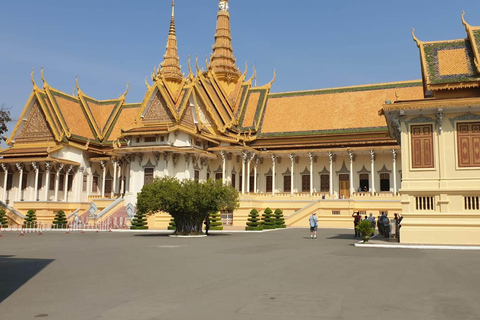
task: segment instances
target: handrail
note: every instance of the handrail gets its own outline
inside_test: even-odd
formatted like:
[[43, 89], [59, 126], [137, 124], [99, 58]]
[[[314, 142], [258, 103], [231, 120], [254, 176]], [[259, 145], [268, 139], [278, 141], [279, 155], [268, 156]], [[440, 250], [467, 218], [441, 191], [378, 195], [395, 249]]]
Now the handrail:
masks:
[[78, 209], [73, 212], [68, 216], [67, 215], [67, 220], [71, 218], [73, 216], [80, 211], [80, 208]]
[[19, 218], [24, 219], [25, 217], [19, 212], [13, 208], [8, 206], [7, 204], [0, 200], [0, 206], [3, 206], [11, 212], [12, 212], [18, 216]]
[[314, 201], [308, 205], [302, 208], [297, 211], [286, 217], [284, 218], [287, 219], [288, 219], [298, 214], [316, 204], [322, 200], [316, 200]]
[[104, 209], [97, 215], [96, 214], [95, 219], [99, 219], [100, 218], [107, 213], [113, 208], [119, 204], [120, 202], [124, 200], [123, 197], [124, 196], [121, 196], [117, 199], [111, 204]]

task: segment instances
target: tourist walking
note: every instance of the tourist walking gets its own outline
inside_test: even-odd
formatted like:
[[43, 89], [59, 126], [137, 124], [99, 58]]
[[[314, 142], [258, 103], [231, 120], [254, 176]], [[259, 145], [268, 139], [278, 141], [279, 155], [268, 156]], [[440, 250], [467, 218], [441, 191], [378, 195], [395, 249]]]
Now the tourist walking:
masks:
[[372, 237], [375, 233], [376, 223], [375, 218], [371, 212], [368, 218], [368, 219], [371, 223], [372, 227], [374, 231], [373, 230]]
[[361, 236], [360, 232], [358, 232], [356, 227], [357, 227], [361, 220], [361, 217], [359, 212], [357, 211], [352, 214], [352, 216], [354, 219], [354, 223], [355, 237], [361, 237]]
[[389, 238], [391, 229], [390, 226], [390, 221], [388, 217], [388, 213], [385, 213], [383, 217], [382, 223], [384, 232], [384, 237]]
[[316, 239], [317, 237], [318, 219], [315, 212], [310, 216], [309, 220], [310, 226], [310, 233], [311, 239]]
[[400, 233], [401, 223], [404, 217], [397, 213], [395, 213], [394, 216], [396, 230], [395, 231], [396, 237], [399, 241], [400, 237]]
[[208, 233], [210, 228], [210, 222], [209, 215], [207, 215], [207, 216], [204, 223], [205, 225], [206, 234], [208, 237]]

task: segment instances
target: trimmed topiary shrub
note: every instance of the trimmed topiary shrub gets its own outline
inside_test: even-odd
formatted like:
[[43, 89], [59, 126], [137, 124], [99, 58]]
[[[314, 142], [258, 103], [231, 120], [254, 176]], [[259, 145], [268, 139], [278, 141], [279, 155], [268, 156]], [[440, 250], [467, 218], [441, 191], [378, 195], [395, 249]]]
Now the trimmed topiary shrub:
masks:
[[248, 219], [247, 225], [245, 229], [245, 230], [252, 231], [260, 231], [264, 229], [260, 220], [260, 217], [257, 210], [256, 209], [252, 209], [250, 212]]
[[65, 214], [63, 210], [61, 210], [57, 212], [55, 217], [53, 221], [53, 226], [51, 226], [55, 229], [64, 229], [68, 227], [68, 222]]
[[8, 218], [7, 218], [5, 210], [0, 210], [0, 224], [1, 224], [3, 228], [8, 228]]
[[131, 229], [142, 230], [148, 229], [148, 225], [147, 221], [146, 214], [141, 212], [142, 211], [137, 211], [137, 212], [132, 222]]
[[210, 230], [223, 230], [223, 224], [221, 219], [221, 215], [218, 211], [217, 213], [213, 213], [209, 215], [210, 221]]
[[275, 229], [275, 219], [270, 208], [267, 207], [264, 212], [262, 216], [262, 223], [263, 229]]
[[171, 218], [169, 223], [168, 230], [176, 230], [176, 226], [175, 223], [174, 218]]
[[275, 219], [275, 227], [278, 228], [286, 228], [285, 222], [283, 214], [283, 211], [279, 209], [276, 209], [274, 213]]
[[37, 218], [34, 210], [29, 210], [24, 220], [23, 227], [26, 228], [36, 228], [37, 226]]

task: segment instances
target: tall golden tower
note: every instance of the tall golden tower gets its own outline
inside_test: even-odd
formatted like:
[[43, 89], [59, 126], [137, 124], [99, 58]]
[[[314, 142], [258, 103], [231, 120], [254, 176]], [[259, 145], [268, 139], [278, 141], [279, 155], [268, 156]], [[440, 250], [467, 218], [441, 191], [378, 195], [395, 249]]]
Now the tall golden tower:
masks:
[[230, 22], [229, 5], [228, 0], [219, 0], [219, 9], [217, 17], [217, 22], [215, 38], [215, 43], [213, 46], [213, 52], [210, 59], [210, 68], [213, 70], [220, 80], [225, 81], [229, 83], [233, 83], [237, 82], [241, 75], [241, 73], [238, 69], [235, 63], [236, 61], [233, 54], [232, 41], [230, 26]]
[[175, 30], [175, 26], [174, 11], [175, 5], [174, 0], [172, 0], [172, 10], [171, 21], [170, 26], [165, 55], [163, 56], [164, 60], [161, 64], [161, 67], [157, 74], [162, 77], [166, 80], [178, 84], [183, 81], [183, 76], [181, 72], [181, 67], [179, 62], [176, 33]]

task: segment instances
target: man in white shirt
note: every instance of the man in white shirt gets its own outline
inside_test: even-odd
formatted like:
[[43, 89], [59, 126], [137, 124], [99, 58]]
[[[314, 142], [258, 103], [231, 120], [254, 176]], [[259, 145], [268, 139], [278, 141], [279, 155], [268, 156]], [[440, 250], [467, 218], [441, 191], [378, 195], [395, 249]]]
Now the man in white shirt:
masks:
[[309, 217], [310, 227], [311, 239], [316, 239], [317, 237], [318, 219], [315, 212]]

